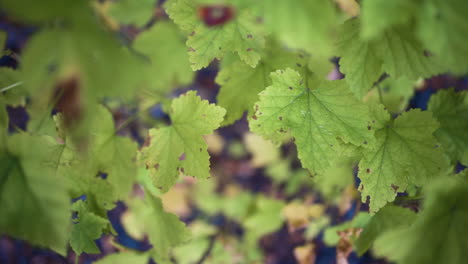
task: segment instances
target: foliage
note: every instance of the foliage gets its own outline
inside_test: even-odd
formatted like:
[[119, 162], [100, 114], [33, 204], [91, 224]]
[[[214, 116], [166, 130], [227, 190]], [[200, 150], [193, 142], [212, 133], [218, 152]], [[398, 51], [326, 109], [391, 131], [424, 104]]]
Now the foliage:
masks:
[[[430, 98], [427, 109], [419, 109], [411, 98], [431, 85], [430, 79], [437, 75], [457, 78], [468, 74], [466, 37], [468, 33], [467, 1], [461, 0], [362, 0], [259, 1], [169, 0], [64, 1], [60, 0], [0, 0], [0, 12], [8, 14], [7, 21], [33, 27], [35, 31], [18, 54], [6, 48], [10, 36], [0, 31], [0, 42], [4, 56], [17, 60], [18, 68], [0, 68], [0, 233], [52, 250], [62, 255], [100, 254], [102, 249], [96, 242], [104, 236], [117, 235], [108, 213], [123, 203], [127, 206], [122, 221], [128, 233], [137, 240], [146, 240], [152, 247], [140, 253], [113, 242], [120, 252], [102, 258], [97, 263], [146, 263], [150, 258], [159, 263], [260, 263], [267, 259], [264, 239], [285, 232], [305, 231], [303, 244], [295, 246], [298, 251], [314, 249], [312, 245], [323, 231], [325, 244], [338, 247], [340, 255], [353, 247], [361, 255], [368, 251], [400, 263], [464, 263], [468, 249], [463, 237], [468, 216], [468, 192], [466, 170], [457, 174], [455, 168], [468, 165], [468, 92], [445, 86]], [[12, 109], [23, 109], [28, 120], [24, 126], [17, 123]], [[208, 85], [199, 80], [201, 75], [216, 74]], [[248, 181], [260, 185], [243, 192]], [[231, 154], [230, 161], [220, 161], [221, 156]], [[261, 186], [262, 177], [268, 178], [268, 186]], [[352, 219], [343, 220], [348, 211], [352, 213]], [[228, 226], [220, 229], [217, 220]], [[332, 219], [335, 211], [340, 220]]]

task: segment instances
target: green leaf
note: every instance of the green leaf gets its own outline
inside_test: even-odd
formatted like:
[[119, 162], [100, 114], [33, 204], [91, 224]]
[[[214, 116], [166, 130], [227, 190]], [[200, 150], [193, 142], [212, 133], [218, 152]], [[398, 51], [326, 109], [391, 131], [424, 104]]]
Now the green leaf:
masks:
[[391, 1], [379, 0], [366, 0], [362, 2], [361, 14], [362, 22], [362, 37], [365, 39], [370, 39], [379, 36], [384, 31], [394, 26], [407, 24], [413, 16], [418, 10], [418, 2], [413, 0], [395, 0]]
[[279, 141], [284, 133], [289, 130], [295, 139], [295, 143], [298, 149], [298, 154], [303, 166], [313, 172], [321, 173], [331, 165], [340, 152], [338, 137], [346, 143], [357, 145], [372, 144], [373, 138], [372, 131], [368, 130], [367, 126], [370, 121], [369, 108], [355, 98], [343, 80], [335, 81], [320, 81], [307, 76], [303, 76], [289, 68], [284, 71], [280, 70], [271, 74], [272, 85], [266, 88], [260, 95], [260, 100], [257, 104], [255, 115], [249, 124], [252, 131], [274, 141]]
[[69, 202], [68, 187], [62, 179], [54, 176], [53, 170], [46, 164], [56, 158], [53, 152], [55, 144], [51, 138], [36, 137], [25, 134], [16, 134], [6, 139], [6, 146], [0, 146], [0, 206], [1, 210], [0, 225], [0, 233], [5, 233], [17, 238], [27, 240], [36, 245], [48, 247], [66, 256], [69, 223]]
[[108, 223], [108, 220], [96, 215], [90, 211], [87, 207], [86, 203], [81, 200], [72, 205], [72, 210], [77, 212], [77, 218], [73, 219], [73, 223], [70, 236], [70, 244], [73, 249], [77, 255], [81, 255], [82, 253], [97, 254], [101, 252], [93, 240], [95, 240], [100, 238], [104, 229]]
[[381, 235], [386, 232], [393, 229], [401, 227], [407, 227], [411, 225], [416, 218], [416, 213], [415, 213], [409, 209], [391, 205], [387, 205], [371, 218], [369, 222], [363, 227], [363, 230], [356, 241], [353, 244], [354, 247], [359, 255], [363, 255], [366, 251], [370, 249], [375, 240]]
[[305, 67], [306, 63], [302, 55], [286, 50], [272, 42], [262, 53], [262, 58], [258, 64], [254, 69], [253, 68], [238, 60], [227, 65], [222, 64], [221, 69], [216, 78], [216, 82], [221, 86], [220, 90], [217, 96], [217, 101], [220, 106], [224, 107], [227, 111], [226, 118], [222, 125], [228, 125], [241, 118], [245, 111], [249, 111], [249, 116], [253, 116], [253, 105], [258, 99], [258, 93], [271, 84], [269, 76], [271, 72], [288, 67], [299, 70], [301, 67]]
[[153, 250], [158, 259], [167, 260], [169, 259], [169, 254], [171, 249], [186, 242], [190, 237], [190, 233], [184, 223], [180, 221], [176, 215], [164, 211], [162, 203], [160, 199], [146, 192], [145, 200], [138, 199], [130, 200], [129, 205], [130, 211], [134, 214], [136, 223], [148, 236], [150, 242], [153, 246]]
[[382, 103], [389, 112], [393, 114], [402, 112], [406, 109], [412, 96], [413, 96], [415, 88], [415, 82], [404, 77], [400, 77], [399, 79], [395, 79], [390, 77], [384, 80], [380, 83], [375, 88], [370, 91], [364, 99], [367, 102], [378, 103]]
[[468, 71], [468, 63], [465, 59], [468, 55], [468, 45], [466, 45], [468, 30], [468, 18], [465, 12], [468, 8], [468, 2], [463, 0], [433, 0], [425, 1], [422, 6], [418, 6], [420, 13], [418, 22], [418, 34], [421, 39], [427, 48], [436, 55], [436, 60], [441, 63], [452, 72], [458, 74], [466, 74]]
[[5, 47], [7, 39], [7, 33], [3, 31], [0, 31], [0, 50], [2, 50], [2, 52]]
[[335, 246], [339, 243], [340, 237], [338, 233], [340, 231], [345, 231], [351, 228], [362, 228], [366, 226], [371, 219], [371, 216], [367, 213], [363, 212], [359, 212], [352, 220], [344, 222], [340, 224], [335, 226], [329, 227], [325, 229], [323, 238], [324, 242], [327, 246]]
[[[99, 107], [95, 113], [93, 121], [88, 127], [93, 132], [94, 136], [93, 140], [90, 145], [91, 146], [88, 159], [91, 161], [95, 171], [107, 174], [107, 180], [113, 187], [118, 199], [122, 199], [127, 197], [132, 189], [136, 177], [137, 169], [134, 161], [137, 153], [137, 143], [128, 138], [118, 136], [113, 123], [111, 113], [103, 107]], [[106, 129], [103, 125], [104, 122], [109, 122]]]
[[375, 131], [375, 135], [377, 142], [375, 148], [363, 150], [363, 157], [359, 164], [359, 170], [358, 177], [362, 180], [359, 189], [362, 194], [362, 201], [365, 202], [370, 196], [370, 212], [374, 213], [387, 204], [395, 199], [397, 192], [404, 192], [409, 185], [421, 186], [426, 184], [429, 179], [434, 178], [446, 172], [448, 167], [448, 161], [442, 149], [432, 134], [438, 127], [438, 122], [432, 116], [430, 112], [423, 112], [418, 109], [414, 109], [404, 113], [394, 120], [390, 120], [390, 116], [380, 107], [375, 109], [375, 118], [369, 128]]
[[131, 24], [135, 25], [139, 27], [144, 26], [150, 19], [154, 11], [155, 4], [156, 0], [119, 0], [112, 3], [109, 8], [109, 14], [121, 23], [124, 24]]
[[354, 186], [353, 162], [349, 159], [344, 159], [338, 162], [333, 166], [328, 169], [321, 175], [314, 180], [315, 188], [321, 192], [325, 198], [332, 200], [332, 199], [337, 197], [341, 197], [345, 188], [349, 186]]
[[312, 0], [287, 1], [265, 0], [262, 9], [264, 13], [265, 27], [277, 37], [281, 41], [289, 47], [294, 48], [304, 49], [312, 53], [326, 56], [331, 54], [333, 32], [337, 22], [337, 17], [335, 9], [332, 2], [327, 0]]
[[8, 135], [9, 118], [8, 113], [6, 109], [6, 107], [2, 101], [0, 101], [0, 146], [2, 146], [6, 144], [7, 135]]
[[[136, 82], [141, 76], [142, 65], [126, 50], [121, 48], [110, 34], [101, 30], [98, 26], [94, 25], [72, 28], [46, 29], [35, 34], [28, 43], [23, 53], [21, 67], [21, 77], [28, 92], [32, 94], [35, 100], [49, 104], [55, 104], [57, 95], [61, 93], [71, 102], [67, 102], [70, 107], [72, 103], [82, 108], [102, 97], [116, 96], [129, 97], [134, 96], [134, 90]], [[55, 49], [50, 49], [51, 45]]]
[[150, 60], [150, 64], [147, 70], [148, 77], [145, 80], [149, 81], [148, 86], [159, 91], [166, 92], [176, 84], [185, 85], [191, 83], [194, 73], [190, 66], [186, 47], [184, 42], [184, 38], [180, 33], [177, 27], [172, 23], [168, 21], [160, 21], [147, 31], [145, 31], [137, 37], [134, 43], [134, 48], [138, 51], [147, 56]]
[[390, 230], [377, 239], [374, 246], [375, 252], [380, 256], [384, 255], [400, 264], [446, 263], [460, 264], [465, 263], [468, 256], [468, 244], [465, 240], [467, 233], [466, 224], [468, 221], [468, 185], [466, 180], [444, 177], [432, 183], [426, 191], [427, 197], [424, 202], [422, 211], [410, 227], [403, 227]]
[[194, 91], [190, 91], [176, 99], [172, 102], [170, 114], [172, 124], [167, 127], [150, 130], [150, 143], [139, 152], [138, 160], [145, 163], [153, 178], [154, 184], [165, 193], [177, 180], [180, 172], [198, 178], [207, 178], [210, 176], [209, 169], [209, 155], [207, 151], [207, 145], [202, 136], [209, 134], [219, 127], [225, 113], [224, 109], [199, 98]]
[[195, 1], [189, 0], [171, 0], [166, 3], [166, 10], [172, 20], [183, 30], [190, 33], [187, 43], [191, 65], [193, 70], [198, 70], [207, 66], [212, 60], [223, 58], [227, 52], [233, 52], [237, 53], [240, 59], [252, 67], [255, 67], [260, 59], [260, 53], [264, 46], [264, 34], [260, 25], [256, 18], [249, 9], [243, 8], [236, 9], [234, 18], [226, 23], [219, 25], [210, 27], [206, 26], [203, 22], [197, 15], [199, 5]]
[[140, 254], [133, 252], [127, 251], [129, 252], [120, 252], [108, 255], [103, 258], [97, 261], [93, 263], [97, 264], [147, 264], [148, 262], [149, 257], [145, 254]]
[[39, 2], [35, 0], [0, 0], [0, 5], [10, 16], [15, 17], [27, 22], [40, 23], [59, 19], [77, 22], [78, 21], [87, 21], [82, 18], [89, 19], [91, 14], [91, 7], [87, 1], [74, 1], [52, 0], [47, 0], [46, 5], [43, 1]]
[[27, 94], [24, 87], [23, 82], [21, 79], [19, 72], [10, 68], [2, 67], [0, 70], [0, 92], [0, 100], [9, 105], [25, 105], [25, 98]]
[[247, 217], [243, 223], [247, 230], [256, 236], [257, 238], [277, 230], [281, 227], [284, 222], [284, 220], [281, 213], [284, 206], [284, 202], [277, 200], [261, 196], [258, 196], [256, 200], [255, 210], [254, 213]]
[[[101, 173], [107, 174], [106, 182], [112, 186], [112, 197], [119, 199], [126, 199], [132, 188], [136, 178], [137, 169], [134, 161], [137, 151], [137, 144], [128, 138], [118, 136], [116, 131], [111, 113], [104, 106], [98, 106], [92, 109], [93, 115], [88, 119], [86, 124], [87, 134], [86, 148], [83, 152], [83, 143], [79, 141], [76, 145], [69, 137], [65, 138], [66, 144], [61, 154], [64, 159], [62, 162], [65, 168], [61, 167], [66, 171], [58, 172], [75, 177], [75, 181], [80, 181], [84, 182], [82, 191], [86, 193], [90, 192], [99, 197], [106, 198], [97, 193], [101, 191], [109, 192], [108, 187], [104, 187], [105, 184], [99, 185], [94, 178]], [[107, 198], [100, 202], [106, 209], [109, 204]], [[95, 187], [102, 186], [102, 189]]]
[[456, 92], [452, 89], [448, 90], [442, 90], [431, 97], [428, 106], [428, 110], [432, 112], [440, 124], [440, 128], [436, 131], [435, 136], [442, 144], [447, 153], [454, 162], [458, 161], [467, 167], [468, 163], [468, 94], [466, 91]]
[[337, 44], [338, 52], [341, 57], [340, 62], [340, 69], [346, 75], [345, 80], [349, 83], [351, 90], [355, 93], [358, 98], [362, 98], [379, 78], [384, 72], [396, 79], [403, 77], [412, 80], [416, 80], [421, 77], [428, 77], [440, 72], [440, 67], [434, 62], [433, 58], [425, 55], [424, 48], [412, 34], [410, 29], [402, 27], [392, 28], [382, 33], [379, 37], [369, 41], [362, 40], [360, 37], [360, 21], [357, 19], [351, 19], [344, 23], [340, 32], [340, 38]]

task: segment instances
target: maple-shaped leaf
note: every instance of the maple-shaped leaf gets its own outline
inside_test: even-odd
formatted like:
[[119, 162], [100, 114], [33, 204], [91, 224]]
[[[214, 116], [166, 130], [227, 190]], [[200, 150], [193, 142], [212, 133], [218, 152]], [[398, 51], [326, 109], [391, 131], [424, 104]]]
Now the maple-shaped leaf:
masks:
[[308, 0], [286, 1], [265, 0], [261, 9], [265, 20], [265, 27], [284, 44], [291, 48], [296, 48], [303, 49], [314, 54], [320, 54], [324, 56], [330, 55], [332, 51], [333, 32], [337, 23], [337, 13], [333, 3], [327, 0], [316, 0], [312, 1]]
[[112, 2], [109, 8], [109, 14], [118, 21], [123, 24], [132, 24], [140, 27], [145, 25], [150, 19], [154, 11], [154, 8], [157, 1], [155, 0], [117, 0], [119, 1]]
[[391, 260], [401, 264], [446, 263], [460, 264], [465, 263], [468, 256], [468, 244], [465, 239], [467, 235], [466, 223], [468, 222], [468, 184], [465, 178], [447, 177], [443, 177], [430, 184], [430, 185], [425, 191], [426, 198], [423, 203], [423, 208], [412, 225], [392, 229], [382, 235], [375, 241], [374, 248], [374, 252], [379, 256], [386, 256]]
[[387, 73], [394, 78], [397, 79], [403, 76], [411, 80], [416, 80], [421, 77], [427, 77], [440, 72], [440, 68], [433, 58], [426, 55], [423, 47], [408, 28], [404, 27], [393, 28], [386, 31], [379, 37], [371, 40], [364, 40], [360, 38], [360, 19], [351, 19], [344, 23], [341, 29], [340, 38], [337, 44], [338, 52], [341, 57], [340, 62], [340, 70], [346, 75], [345, 80], [349, 83], [351, 90], [355, 93], [358, 98], [362, 98], [370, 89], [383, 73]]
[[428, 110], [431, 111], [440, 123], [440, 128], [436, 131], [435, 136], [442, 144], [445, 150], [454, 162], [460, 162], [467, 167], [468, 163], [468, 93], [465, 91], [456, 92], [452, 89], [448, 90], [442, 90], [431, 97], [428, 106]]
[[363, 255], [372, 245], [377, 238], [381, 235], [387, 231], [397, 228], [402, 227], [407, 227], [411, 225], [417, 217], [416, 213], [407, 208], [400, 207], [392, 205], [388, 205], [383, 208], [370, 219], [364, 227], [358, 238], [353, 244], [356, 250], [359, 255]]
[[180, 32], [176, 25], [169, 21], [160, 21], [148, 30], [138, 35], [134, 42], [133, 47], [138, 51], [149, 58], [150, 62], [146, 70], [148, 77], [144, 79], [148, 82], [149, 88], [164, 92], [168, 90], [177, 84], [184, 85], [191, 83], [194, 75], [189, 63], [189, 59], [184, 41], [184, 37]]
[[5, 233], [17, 238], [27, 240], [36, 245], [48, 247], [66, 256], [70, 212], [69, 203], [68, 187], [63, 179], [55, 176], [53, 170], [46, 164], [57, 158], [53, 150], [56, 143], [51, 138], [35, 136], [21, 133], [7, 138], [5, 142], [0, 142], [0, 206], [1, 210], [0, 219], [0, 233]]
[[103, 230], [108, 224], [108, 220], [97, 215], [90, 211], [89, 210], [86, 203], [82, 200], [78, 200], [72, 207], [72, 211], [76, 212], [76, 218], [73, 219], [73, 223], [70, 235], [70, 244], [72, 248], [77, 255], [81, 255], [82, 253], [97, 254], [101, 252], [94, 241], [100, 238], [102, 234]]
[[[85, 124], [87, 139], [85, 148], [82, 146], [82, 142], [75, 143], [70, 137], [65, 136], [65, 144], [55, 151], [60, 155], [55, 166], [57, 174], [70, 178], [75, 182], [74, 186], [75, 192], [82, 191], [80, 195], [87, 194], [103, 198], [97, 203], [105, 208], [110, 209], [109, 198], [124, 199], [128, 196], [136, 177], [137, 170], [134, 160], [137, 153], [137, 144], [128, 138], [120, 137], [117, 133], [111, 113], [104, 107], [99, 105], [92, 108], [93, 116], [92, 114]], [[106, 174], [106, 178], [105, 182], [99, 182], [94, 178], [100, 174]], [[60, 131], [64, 130], [62, 125], [61, 116], [55, 117]], [[107, 197], [99, 194], [99, 192], [104, 192], [108, 194]]]
[[209, 155], [207, 151], [207, 145], [202, 136], [210, 134], [220, 126], [226, 111], [222, 108], [199, 98], [195, 91], [191, 91], [173, 100], [169, 114], [171, 119], [171, 125], [163, 128], [149, 130], [149, 144], [141, 149], [138, 159], [146, 164], [151, 173], [155, 185], [165, 192], [176, 182], [181, 171], [186, 175], [192, 176], [198, 178], [207, 178], [210, 176], [209, 169], [210, 168]]
[[321, 173], [326, 169], [331, 166], [340, 151], [338, 137], [345, 143], [349, 143], [359, 146], [373, 144], [373, 131], [367, 128], [370, 121], [370, 114], [367, 106], [357, 100], [349, 89], [344, 80], [334, 81], [328, 81], [315, 79], [308, 75], [302, 76], [297, 72], [289, 68], [285, 70], [279, 70], [271, 74], [272, 84], [260, 93], [260, 100], [255, 106], [256, 112], [250, 123], [250, 127], [252, 131], [272, 140], [277, 141], [282, 138], [282, 134], [289, 131], [295, 139], [295, 143], [298, 149], [298, 154], [303, 166], [313, 172]]
[[468, 7], [468, 2], [461, 0], [428, 0], [423, 2], [400, 0], [387, 1], [383, 0], [363, 1], [362, 10], [362, 36], [366, 39], [372, 39], [377, 38], [382, 35], [385, 30], [400, 26], [411, 26], [413, 29], [413, 34], [421, 40], [427, 50], [434, 55], [434, 60], [443, 66], [443, 68], [457, 74], [463, 74], [468, 72], [468, 63], [464, 59], [468, 53], [468, 47], [465, 45], [468, 32], [468, 19], [465, 15], [465, 11]]
[[154, 257], [159, 261], [164, 261], [169, 259], [169, 254], [171, 249], [186, 242], [190, 237], [190, 232], [183, 222], [181, 222], [175, 214], [165, 212], [160, 198], [152, 196], [151, 193], [147, 192], [144, 199], [134, 199], [129, 202], [129, 210], [135, 217], [135, 224], [137, 224], [140, 230], [147, 234], [150, 242], [153, 246]]
[[376, 144], [374, 148], [362, 149], [363, 157], [360, 162], [358, 176], [361, 180], [360, 189], [364, 203], [370, 196], [370, 212], [374, 213], [387, 204], [395, 199], [397, 192], [404, 192], [409, 185], [423, 186], [430, 179], [445, 173], [448, 167], [448, 160], [432, 133], [438, 128], [438, 122], [432, 116], [430, 112], [414, 109], [404, 113], [395, 120], [391, 120], [390, 115], [380, 106], [374, 108], [375, 116], [370, 127], [375, 130]]
[[187, 44], [191, 63], [193, 70], [198, 70], [207, 66], [213, 59], [222, 59], [227, 52], [233, 52], [237, 53], [240, 59], [252, 67], [255, 67], [260, 59], [260, 53], [264, 46], [264, 34], [260, 23], [248, 8], [237, 8], [228, 4], [224, 9], [217, 9], [209, 12], [208, 16], [215, 16], [224, 10], [228, 10], [233, 13], [232, 18], [218, 25], [213, 26], [207, 25], [199, 14], [200, 8], [205, 7], [196, 1], [188, 0], [169, 0], [165, 6], [167, 12], [172, 20], [183, 30], [189, 33]]
[[306, 62], [303, 55], [283, 49], [273, 42], [262, 53], [262, 58], [254, 69], [241, 61], [237, 60], [227, 65], [222, 64], [221, 69], [216, 78], [216, 81], [221, 87], [217, 97], [218, 104], [227, 110], [226, 118], [223, 124], [228, 125], [239, 119], [245, 111], [249, 110], [249, 116], [252, 116], [254, 103], [258, 100], [258, 93], [271, 84], [270, 73], [276, 70], [288, 67], [299, 70], [302, 67], [307, 67]]

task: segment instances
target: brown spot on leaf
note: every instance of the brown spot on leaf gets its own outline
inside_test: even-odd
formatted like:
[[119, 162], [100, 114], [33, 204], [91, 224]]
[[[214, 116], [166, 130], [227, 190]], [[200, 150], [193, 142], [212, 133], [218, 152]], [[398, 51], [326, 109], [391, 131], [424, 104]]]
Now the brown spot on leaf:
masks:
[[371, 126], [367, 126], [367, 129], [370, 130], [373, 128]]
[[254, 115], [253, 114], [252, 119], [257, 120], [258, 119], [256, 115]]
[[367, 168], [366, 171], [368, 173], [372, 172], [371, 171], [370, 168]]
[[52, 101], [56, 102], [55, 107], [59, 112], [63, 113], [65, 126], [69, 128], [72, 124], [77, 122], [82, 119], [83, 111], [83, 107], [81, 97], [81, 86], [79, 78], [77, 76], [73, 76], [69, 78], [58, 82], [55, 88]]
[[396, 193], [397, 191], [399, 188], [399, 187], [393, 184], [391, 184], [391, 187]]
[[252, 48], [247, 48], [246, 51], [249, 52], [253, 50]]
[[254, 37], [250, 34], [248, 34], [247, 37], [248, 39], [252, 39]]
[[284, 119], [282, 118], [284, 117], [280, 116], [277, 118], [281, 121]]

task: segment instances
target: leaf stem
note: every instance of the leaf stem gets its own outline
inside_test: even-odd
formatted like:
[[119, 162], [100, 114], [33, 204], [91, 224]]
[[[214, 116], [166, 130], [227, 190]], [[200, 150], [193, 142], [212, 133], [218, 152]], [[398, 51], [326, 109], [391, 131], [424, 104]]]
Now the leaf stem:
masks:
[[18, 86], [22, 85], [25, 82], [21, 81], [19, 81], [17, 82], [12, 84], [1, 89], [0, 88], [0, 92], [4, 92]]

